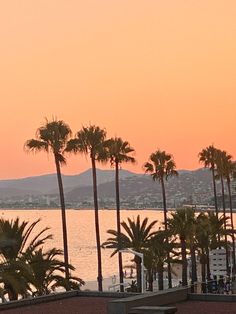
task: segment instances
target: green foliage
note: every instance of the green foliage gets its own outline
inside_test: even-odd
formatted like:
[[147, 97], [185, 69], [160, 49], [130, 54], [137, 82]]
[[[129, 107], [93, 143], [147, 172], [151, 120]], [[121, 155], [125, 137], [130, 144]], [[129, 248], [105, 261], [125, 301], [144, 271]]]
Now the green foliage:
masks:
[[222, 215], [218, 218], [216, 214], [212, 212], [207, 212], [209, 213], [201, 213], [197, 216], [196, 221], [196, 234], [195, 234], [197, 246], [201, 251], [206, 251], [207, 248], [212, 249], [214, 249], [220, 246], [225, 246], [225, 242], [224, 242], [223, 238], [226, 233], [227, 235], [229, 231], [225, 230], [224, 227], [225, 221], [227, 224], [227, 222], [229, 218], [227, 216], [225, 219], [224, 215]]
[[158, 230], [148, 241], [146, 246], [144, 250], [144, 254], [145, 266], [146, 268], [151, 270], [155, 269], [158, 271], [163, 271], [164, 269], [164, 263], [168, 262], [169, 253], [173, 252], [174, 247], [175, 247], [174, 241], [175, 240], [167, 242], [166, 239], [168, 235], [169, 238], [169, 232], [167, 235], [167, 232], [163, 230]]
[[216, 149], [212, 144], [201, 151], [198, 156], [199, 156], [199, 161], [203, 164], [205, 168], [215, 169], [216, 163], [217, 153], [218, 149]]
[[178, 172], [174, 169], [176, 169], [176, 165], [171, 155], [166, 153], [165, 151], [157, 150], [156, 152], [151, 154], [149, 158], [149, 161], [144, 164], [144, 168], [146, 173], [149, 173], [152, 177], [154, 181], [158, 181], [160, 182], [164, 179], [168, 180], [168, 177], [174, 176], [178, 176]]
[[[146, 218], [142, 221], [140, 220], [140, 216], [138, 215], [136, 220], [127, 219], [127, 223], [122, 221], [121, 225], [124, 230], [125, 231], [120, 233], [120, 247], [123, 249], [130, 248], [138, 252], [142, 252], [144, 248], [145, 248], [147, 244], [149, 239], [157, 232], [152, 230], [157, 221], [153, 221], [148, 225], [148, 218]], [[106, 242], [103, 243], [103, 247], [108, 248], [113, 248], [115, 249], [111, 256], [117, 253], [118, 249], [118, 232], [115, 230], [108, 230], [107, 233], [113, 237], [108, 238]]]
[[217, 150], [216, 159], [216, 179], [220, 179], [221, 176], [226, 179], [230, 180], [231, 174], [232, 176], [235, 171], [235, 164], [232, 160], [232, 156], [230, 155], [225, 151]]
[[82, 129], [78, 132], [76, 134], [75, 138], [68, 141], [66, 148], [66, 152], [81, 153], [87, 155], [89, 155], [91, 159], [97, 160], [102, 162], [106, 162], [108, 157], [104, 146], [104, 142], [106, 138], [106, 131], [98, 126], [92, 125], [91, 125], [87, 127], [82, 127]]
[[125, 290], [128, 292], [138, 292], [137, 281], [136, 280], [132, 280], [130, 284], [129, 282], [129, 287]]
[[180, 208], [182, 209], [177, 209], [176, 211], [171, 213], [171, 218], [168, 219], [168, 227], [171, 234], [179, 236], [180, 240], [186, 240], [184, 241], [190, 240], [193, 235], [195, 227], [195, 217], [194, 210], [190, 208]]
[[127, 141], [124, 141], [120, 138], [116, 137], [108, 140], [104, 143], [105, 147], [107, 150], [108, 157], [112, 166], [115, 164], [128, 163], [135, 163], [135, 158], [129, 155], [134, 152], [134, 150]]
[[55, 157], [61, 164], [65, 164], [66, 160], [64, 156], [64, 151], [66, 147], [68, 141], [72, 134], [70, 127], [63, 121], [55, 119], [51, 121], [46, 120], [45, 124], [39, 128], [36, 133], [36, 139], [30, 139], [25, 143], [25, 147], [26, 151], [33, 152], [37, 152], [44, 151], [48, 153], [53, 153]]
[[[21, 223], [17, 217], [15, 220], [8, 220], [0, 219], [0, 269], [1, 297], [3, 298], [7, 293], [9, 300], [17, 300], [19, 295], [24, 298], [29, 295], [33, 296], [47, 294], [57, 287], [72, 288], [78, 289], [84, 283], [80, 278], [74, 277], [70, 277], [68, 281], [62, 276], [65, 272], [65, 263], [59, 259], [64, 253], [60, 250], [54, 248], [44, 252], [43, 247], [46, 241], [52, 239], [52, 235], [46, 233], [50, 228], [45, 228], [35, 234], [35, 230], [40, 220], [31, 223], [24, 221]], [[74, 267], [69, 264], [69, 269], [73, 271]], [[34, 231], [34, 237], [32, 234]]]
[[[144, 251], [148, 244], [149, 239], [157, 232], [151, 231], [157, 222], [158, 221], [154, 221], [148, 224], [148, 218], [146, 218], [142, 221], [140, 220], [140, 216], [138, 215], [136, 220], [128, 218], [128, 222], [122, 222], [121, 225], [124, 231], [119, 234], [116, 230], [108, 230], [107, 233], [113, 237], [108, 238], [106, 242], [102, 244], [104, 248], [113, 248], [114, 250], [111, 256], [117, 253], [119, 249], [129, 248], [137, 252], [144, 252]], [[138, 291], [141, 291], [141, 260], [139, 256], [135, 255], [134, 259], [135, 265], [136, 263], [137, 279]]]
[[6, 220], [2, 218], [0, 220], [0, 253], [2, 258], [6, 261], [16, 260], [18, 258], [25, 258], [25, 255], [28, 254], [43, 244], [47, 239], [53, 239], [51, 234], [44, 235], [50, 228], [45, 228], [39, 232], [31, 239], [28, 237], [32, 236], [32, 232], [40, 221], [40, 218], [34, 222], [30, 224], [26, 221], [20, 222], [18, 217], [14, 220]]
[[[40, 248], [32, 253], [27, 259], [28, 264], [30, 265], [31, 271], [31, 283], [35, 289], [33, 293], [34, 296], [48, 294], [53, 291], [58, 287], [62, 287], [67, 290], [70, 290], [71, 288], [79, 290], [81, 285], [85, 283], [79, 278], [70, 276], [69, 280], [65, 279], [63, 274], [65, 273], [65, 267], [64, 263], [59, 258], [63, 256], [63, 252], [55, 248], [49, 250], [45, 252]], [[75, 270], [73, 266], [69, 264], [69, 268], [71, 271]]]

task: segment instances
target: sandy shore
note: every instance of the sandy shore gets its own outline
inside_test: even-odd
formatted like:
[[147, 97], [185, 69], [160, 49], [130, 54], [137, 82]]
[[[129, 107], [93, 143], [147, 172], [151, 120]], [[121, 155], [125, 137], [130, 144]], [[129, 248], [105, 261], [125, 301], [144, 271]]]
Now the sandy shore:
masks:
[[[106, 291], [115, 291], [119, 289], [119, 277], [117, 273], [114, 278], [114, 276], [108, 278], [104, 278], [103, 283], [103, 290]], [[173, 286], [177, 286], [179, 285], [179, 281], [181, 281], [182, 271], [182, 265], [180, 264], [173, 264], [172, 267], [172, 280]], [[96, 291], [97, 289], [97, 281], [86, 281], [85, 285], [82, 288], [82, 290], [87, 290]], [[134, 278], [125, 278], [124, 280], [126, 288], [127, 288], [132, 281], [132, 280], [136, 280], [135, 275]], [[164, 272], [164, 288], [167, 289], [168, 287], [167, 272]], [[154, 286], [154, 290], [158, 290], [158, 281], [154, 281], [153, 286]]]

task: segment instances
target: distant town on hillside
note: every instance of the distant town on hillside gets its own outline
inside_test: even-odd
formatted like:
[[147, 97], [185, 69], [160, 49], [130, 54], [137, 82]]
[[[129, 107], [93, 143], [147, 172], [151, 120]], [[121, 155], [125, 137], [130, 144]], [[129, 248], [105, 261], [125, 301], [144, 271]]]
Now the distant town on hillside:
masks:
[[[0, 208], [59, 208], [59, 198], [56, 174], [45, 175], [13, 180], [0, 180]], [[182, 170], [179, 171], [179, 176], [170, 178], [166, 183], [167, 204], [168, 208], [177, 208], [186, 204], [193, 205], [211, 206], [214, 205], [213, 197], [211, 172], [207, 169], [199, 169], [194, 171]], [[153, 209], [162, 207], [162, 200], [161, 187], [158, 182], [154, 182], [150, 176], [142, 174], [138, 174], [125, 170], [120, 170], [120, 186], [121, 208], [126, 209]], [[93, 208], [93, 194], [91, 169], [77, 175], [63, 175], [63, 181], [65, 192], [66, 208]], [[114, 170], [103, 170], [97, 169], [99, 204], [100, 208], [105, 208], [110, 209], [115, 208], [115, 195]], [[236, 196], [235, 181], [232, 185], [233, 195], [233, 207], [236, 208]], [[220, 189], [220, 184], [217, 182], [217, 189], [219, 196], [219, 206], [221, 202]], [[226, 193], [226, 207], [227, 205], [227, 191]]]

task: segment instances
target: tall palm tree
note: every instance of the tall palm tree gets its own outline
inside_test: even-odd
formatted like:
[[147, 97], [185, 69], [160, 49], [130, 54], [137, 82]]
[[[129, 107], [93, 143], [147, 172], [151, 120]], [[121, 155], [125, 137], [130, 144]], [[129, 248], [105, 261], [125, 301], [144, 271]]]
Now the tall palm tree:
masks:
[[[149, 161], [144, 164], [144, 168], [146, 173], [149, 173], [152, 177], [154, 181], [159, 181], [161, 185], [162, 191], [163, 204], [164, 214], [164, 220], [165, 230], [167, 231], [168, 228], [167, 223], [167, 207], [166, 200], [165, 183], [164, 183], [169, 177], [176, 176], [179, 174], [176, 170], [176, 165], [172, 156], [164, 151], [158, 150], [156, 152], [151, 154], [149, 158]], [[172, 286], [172, 282], [171, 269], [170, 260], [168, 257], [168, 280], [169, 288], [173, 287]]]
[[[228, 164], [232, 157], [225, 152], [227, 151], [223, 151], [218, 149], [217, 151], [216, 158], [216, 176], [215, 174], [216, 179], [219, 179], [221, 183], [222, 201], [223, 213], [225, 220], [224, 219], [225, 224], [224, 227], [226, 232], [226, 213], [225, 194], [224, 182], [226, 171], [227, 173], [226, 169]], [[227, 269], [229, 272], [229, 255], [228, 248], [227, 233], [225, 233], [225, 241], [226, 255], [226, 259]]]
[[[105, 145], [106, 145], [108, 152], [108, 156], [110, 160], [111, 166], [115, 166], [115, 178], [116, 200], [116, 209], [117, 221], [117, 225], [118, 239], [121, 231], [120, 222], [120, 201], [119, 178], [119, 170], [122, 163], [135, 163], [135, 158], [129, 155], [134, 152], [134, 150], [127, 141], [124, 141], [120, 138], [115, 137], [108, 140]], [[122, 293], [124, 290], [122, 283], [123, 285], [123, 275], [122, 254], [118, 253], [119, 272], [120, 282], [121, 286], [120, 287]]]
[[[232, 234], [232, 241], [233, 257], [233, 271], [235, 275], [235, 266], [236, 268], [235, 259], [235, 238], [234, 233], [233, 212], [232, 200], [231, 183], [231, 178], [234, 174], [236, 171], [236, 166], [235, 162], [232, 161], [232, 156], [230, 155], [225, 151], [219, 151], [219, 158], [218, 163], [219, 161], [217, 173], [220, 178], [221, 182], [223, 181], [223, 177], [226, 181], [228, 191], [229, 201], [230, 215]], [[225, 208], [224, 201], [223, 203], [223, 208]], [[223, 197], [224, 193], [222, 191], [222, 199]]]
[[192, 238], [193, 232], [195, 228], [195, 223], [194, 210], [190, 208], [185, 208], [181, 209], [177, 209], [176, 212], [171, 213], [171, 218], [168, 219], [168, 224], [170, 233], [178, 236], [180, 240], [181, 247], [182, 265], [182, 285], [185, 286], [188, 284], [187, 277], [187, 245], [188, 241]]
[[[125, 232], [121, 232], [119, 237], [117, 230], [108, 230], [107, 232], [111, 237], [107, 239], [107, 241], [103, 243], [103, 247], [107, 248], [111, 248], [115, 249], [111, 256], [115, 255], [119, 251], [121, 245], [121, 249], [130, 248], [137, 252], [143, 252], [145, 248], [148, 244], [149, 239], [157, 233], [151, 229], [156, 225], [157, 221], [153, 221], [148, 225], [148, 218], [146, 218], [142, 221], [140, 220], [140, 216], [138, 215], [136, 220], [132, 220], [128, 217], [128, 222], [122, 222], [121, 225]], [[135, 261], [137, 273], [137, 281], [138, 291], [141, 292], [141, 258], [135, 255], [134, 261]]]
[[206, 279], [206, 267], [208, 260], [207, 255], [209, 248], [209, 233], [210, 235], [209, 226], [209, 221], [204, 213], [200, 213], [197, 218], [196, 237], [197, 245], [199, 253], [200, 258], [202, 283], [202, 292], [206, 292], [206, 283], [205, 285]]
[[216, 183], [215, 178], [216, 164], [216, 160], [218, 148], [217, 150], [212, 144], [201, 151], [198, 156], [199, 156], [199, 161], [204, 164], [204, 167], [210, 169], [212, 173], [212, 178], [214, 194], [215, 210], [218, 217], [218, 207], [217, 200]]
[[231, 184], [231, 180], [236, 178], [236, 162], [234, 161], [235, 162], [230, 162], [229, 166], [229, 170], [230, 174], [229, 177], [227, 174], [226, 178], [228, 187], [229, 198], [230, 202], [230, 217], [231, 223], [232, 235], [233, 257], [233, 270], [234, 278], [233, 278], [235, 281], [236, 269], [236, 263], [235, 256], [236, 252], [235, 245], [235, 234], [233, 218], [233, 210], [232, 197]]
[[55, 119], [49, 122], [46, 118], [46, 121], [44, 125], [37, 129], [36, 134], [36, 139], [30, 139], [25, 143], [25, 147], [27, 151], [35, 152], [39, 152], [43, 151], [47, 153], [52, 153], [54, 157], [56, 168], [58, 183], [60, 197], [61, 211], [62, 222], [63, 238], [64, 257], [65, 265], [65, 275], [68, 280], [69, 276], [69, 270], [68, 263], [69, 265], [68, 251], [67, 228], [66, 219], [66, 215], [64, 194], [62, 178], [61, 173], [61, 166], [66, 164], [66, 160], [64, 154], [67, 142], [71, 136], [71, 130], [69, 126], [64, 121]]
[[98, 161], [102, 162], [107, 161], [107, 158], [105, 149], [104, 144], [106, 137], [106, 131], [95, 125], [91, 125], [87, 127], [83, 127], [78, 133], [77, 131], [75, 138], [68, 141], [66, 149], [67, 152], [71, 152], [84, 154], [89, 156], [91, 160], [92, 167], [93, 187], [94, 200], [95, 218], [96, 241], [97, 247], [98, 269], [98, 278], [97, 276], [98, 283], [98, 287], [99, 291], [102, 291], [102, 267], [101, 250], [100, 235], [98, 205], [97, 181], [96, 168], [96, 162]]
[[230, 216], [231, 226], [232, 234], [231, 232], [232, 238], [232, 258], [233, 274], [235, 278], [236, 269], [235, 250], [235, 236], [234, 231], [233, 212], [232, 196], [231, 185], [231, 179], [234, 175], [236, 172], [236, 163], [231, 160], [231, 156], [229, 155], [228, 155], [225, 162], [225, 176], [224, 174], [227, 184], [227, 186], [229, 198]]
[[196, 237], [196, 220], [194, 211], [192, 208], [193, 214], [192, 218], [190, 218], [190, 221], [191, 227], [189, 227], [189, 229], [187, 245], [188, 246], [190, 250], [191, 262], [191, 282], [192, 284], [191, 288], [194, 293], [194, 283], [198, 282], [197, 281], [197, 270], [196, 251], [197, 251], [196, 240], [195, 235]]

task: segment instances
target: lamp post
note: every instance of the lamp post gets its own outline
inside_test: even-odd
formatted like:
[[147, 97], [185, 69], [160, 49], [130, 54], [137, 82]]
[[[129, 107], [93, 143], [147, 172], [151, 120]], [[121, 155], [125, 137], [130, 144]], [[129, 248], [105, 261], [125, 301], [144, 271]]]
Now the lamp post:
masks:
[[145, 290], [145, 285], [144, 287], [145, 282], [144, 277], [144, 257], [143, 253], [138, 252], [133, 250], [129, 248], [125, 249], [119, 250], [120, 253], [130, 253], [135, 255], [141, 258], [141, 292], [142, 294]]

